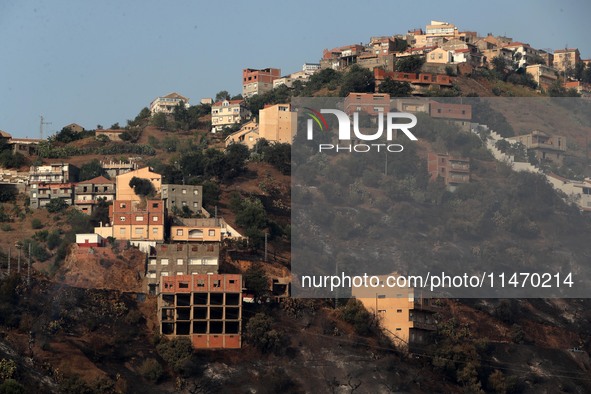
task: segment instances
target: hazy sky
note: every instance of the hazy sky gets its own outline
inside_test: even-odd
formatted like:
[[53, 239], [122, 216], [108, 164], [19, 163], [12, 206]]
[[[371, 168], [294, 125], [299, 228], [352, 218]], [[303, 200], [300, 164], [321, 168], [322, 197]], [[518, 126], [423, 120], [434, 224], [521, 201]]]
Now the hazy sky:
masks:
[[246, 68], [279, 67], [284, 74], [299, 71], [304, 62], [318, 62], [324, 48], [369, 41], [370, 36], [404, 33], [411, 28], [424, 27], [431, 19], [452, 22], [462, 30], [506, 35], [540, 48], [578, 47], [585, 59], [591, 57], [591, 45], [588, 18], [591, 13], [591, 2], [586, 0], [574, 1], [403, 1], [227, 1], [77, 0], [0, 0], [0, 129], [19, 137], [37, 138], [39, 133], [39, 114], [52, 124], [46, 127], [46, 136], [73, 122], [90, 129], [99, 124], [107, 127], [116, 122], [124, 125], [155, 97], [176, 91], [190, 98], [192, 104], [221, 90], [236, 94], [241, 93], [241, 69]]

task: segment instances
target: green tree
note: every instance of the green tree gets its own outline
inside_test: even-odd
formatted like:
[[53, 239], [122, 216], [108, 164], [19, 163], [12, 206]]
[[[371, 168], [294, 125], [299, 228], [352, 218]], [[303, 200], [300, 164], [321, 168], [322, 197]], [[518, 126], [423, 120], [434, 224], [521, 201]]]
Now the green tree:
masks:
[[156, 190], [152, 182], [148, 179], [133, 176], [128, 185], [133, 188], [135, 194], [139, 196], [148, 197], [152, 197], [156, 194]]
[[153, 126], [158, 128], [162, 130], [168, 130], [169, 126], [168, 119], [166, 114], [162, 112], [158, 112], [153, 115], [151, 119], [151, 123]]
[[228, 170], [225, 174], [226, 178], [232, 178], [244, 172], [246, 168], [245, 164], [250, 155], [248, 147], [242, 144], [231, 144], [226, 150], [226, 165]]
[[224, 90], [220, 91], [215, 95], [214, 103], [215, 102], [219, 102], [224, 100], [228, 100], [230, 99], [230, 95], [228, 91]]
[[203, 206], [206, 207], [211, 208], [215, 206], [219, 203], [221, 192], [219, 185], [215, 182], [209, 180], [202, 183], [203, 188]]
[[264, 270], [258, 265], [253, 264], [246, 270], [243, 276], [245, 283], [246, 288], [254, 294], [255, 301], [259, 301], [269, 293], [269, 279]]
[[92, 179], [100, 176], [104, 176], [108, 178], [107, 172], [103, 168], [99, 160], [98, 159], [94, 159], [84, 164], [80, 167], [79, 176], [79, 181], [83, 181]]
[[348, 72], [344, 75], [339, 96], [345, 97], [352, 92], [360, 93], [367, 92], [375, 92], [375, 79], [373, 74], [370, 70], [357, 66], [359, 65], [354, 65], [349, 68]]
[[62, 199], [58, 198], [51, 198], [49, 202], [45, 207], [49, 213], [55, 213], [63, 211], [68, 208], [68, 206], [67, 202]]
[[262, 313], [258, 313], [249, 320], [246, 325], [246, 340], [264, 353], [272, 352], [275, 353], [279, 353], [286, 344], [288, 342], [286, 336], [273, 328], [273, 322], [272, 318]]
[[138, 371], [144, 378], [154, 383], [157, 383], [163, 375], [163, 369], [159, 362], [155, 359], [151, 358], [146, 360], [139, 366]]
[[270, 164], [281, 172], [286, 175], [290, 174], [291, 170], [291, 145], [286, 143], [274, 143], [266, 145], [260, 148], [262, 153], [262, 159], [266, 162]]
[[411, 56], [403, 57], [398, 60], [395, 65], [397, 71], [404, 72], [414, 73], [418, 73], [423, 65], [425, 61], [425, 59], [419, 55], [413, 55]]
[[43, 228], [43, 224], [40, 219], [36, 218], [33, 218], [31, 221], [31, 225], [32, 229], [39, 229]]
[[410, 96], [412, 92], [412, 88], [408, 82], [403, 82], [395, 81], [388, 77], [379, 85], [378, 89], [380, 93], [388, 93], [392, 97], [406, 97]]
[[72, 130], [68, 127], [63, 127], [61, 131], [54, 135], [52, 139], [59, 142], [65, 143], [69, 143], [73, 141], [75, 141], [81, 138], [81, 134], [76, 132]]
[[27, 164], [27, 160], [23, 154], [19, 153], [14, 153], [9, 150], [5, 150], [0, 153], [0, 167], [9, 168], [19, 168]]
[[0, 385], [0, 394], [24, 394], [26, 391], [24, 386], [13, 379], [7, 379], [1, 384]]
[[191, 342], [188, 338], [179, 337], [171, 340], [166, 340], [158, 344], [156, 347], [157, 352], [172, 369], [177, 372], [182, 372], [193, 355], [193, 348]]

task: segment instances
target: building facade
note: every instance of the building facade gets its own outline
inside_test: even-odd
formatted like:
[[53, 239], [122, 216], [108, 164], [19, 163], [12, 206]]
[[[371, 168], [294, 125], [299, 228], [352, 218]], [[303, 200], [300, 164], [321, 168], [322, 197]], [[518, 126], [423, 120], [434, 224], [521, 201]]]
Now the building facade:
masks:
[[249, 149], [253, 148], [260, 137], [258, 131], [258, 124], [253, 120], [244, 124], [237, 132], [233, 133], [226, 137], [225, 142], [226, 147], [234, 143], [241, 143], [246, 145]]
[[245, 105], [244, 100], [223, 100], [212, 105], [211, 110], [212, 133], [223, 131], [224, 127], [227, 127], [239, 124], [250, 117], [252, 115]]
[[[414, 346], [419, 346], [430, 342], [431, 334], [436, 330], [436, 321], [434, 315], [438, 308], [432, 299], [421, 297], [418, 290], [408, 287], [385, 286], [389, 276], [378, 276], [382, 286], [378, 291], [374, 288], [356, 287], [352, 288], [352, 296], [361, 302], [367, 310], [379, 320], [387, 336], [389, 336], [397, 346], [412, 350]], [[395, 277], [394, 273], [389, 277]]]
[[241, 275], [226, 274], [196, 275], [179, 275], [162, 277], [158, 302], [158, 316], [160, 324], [160, 333], [168, 337], [186, 337], [190, 339], [194, 349], [241, 348], [242, 298], [242, 279]]
[[64, 201], [68, 205], [72, 205], [74, 196], [74, 183], [49, 183], [39, 182], [30, 184], [30, 205], [32, 209], [36, 209], [44, 207], [49, 203], [51, 199], [59, 199]]
[[346, 114], [351, 114], [355, 112], [364, 112], [370, 115], [376, 115], [380, 113], [387, 113], [390, 109], [390, 98], [389, 94], [379, 93], [349, 93], [344, 102], [344, 106]]
[[203, 186], [197, 185], [164, 184], [163, 184], [161, 187], [161, 198], [164, 200], [166, 209], [171, 212], [182, 211], [185, 206], [193, 212], [196, 213], [201, 213], [202, 209], [203, 193]]
[[428, 170], [431, 181], [434, 181], [441, 177], [449, 190], [453, 191], [458, 185], [468, 183], [470, 182], [470, 161], [468, 158], [456, 157], [446, 154], [439, 154], [431, 152], [428, 155]]
[[115, 200], [109, 208], [112, 228], [112, 236], [119, 240], [164, 242], [165, 207], [162, 200], [146, 200], [142, 201], [132, 200]]
[[270, 142], [288, 143], [291, 144], [297, 128], [297, 113], [291, 110], [291, 104], [277, 104], [275, 105], [268, 106], [259, 111], [259, 118], [258, 133], [260, 138], [263, 138]]
[[183, 96], [175, 92], [166, 95], [161, 97], [158, 97], [151, 102], [149, 108], [151, 113], [153, 114], [161, 112], [163, 113], [170, 114], [174, 111], [174, 108], [184, 102], [185, 109], [189, 107], [189, 98]]
[[78, 168], [68, 163], [61, 163], [56, 163], [44, 165], [32, 166], [30, 168], [30, 172], [29, 179], [31, 183], [65, 183], [76, 182], [79, 172]]
[[545, 65], [537, 64], [526, 67], [526, 72], [532, 76], [534, 80], [538, 85], [540, 89], [544, 89], [547, 90], [558, 78], [557, 74], [557, 70], [554, 69]]
[[74, 194], [75, 192], [74, 201], [75, 207], [82, 212], [91, 215], [101, 199], [105, 201], [111, 201], [115, 199], [115, 182], [101, 176], [89, 180], [80, 182], [75, 185]]
[[242, 75], [242, 95], [244, 98], [248, 98], [254, 95], [264, 93], [272, 90], [274, 80], [281, 77], [281, 70], [273, 68], [257, 69], [252, 69], [248, 68], [243, 70]]
[[148, 256], [147, 269], [148, 286], [151, 293], [155, 293], [159, 286], [162, 277], [177, 275], [208, 274], [217, 273], [219, 268], [220, 250], [220, 242], [200, 242], [189, 244], [185, 243], [169, 244], [157, 244], [151, 248]]
[[137, 163], [121, 161], [115, 162], [114, 161], [106, 162], [101, 161], [100, 163], [102, 168], [108, 174], [111, 179], [115, 179], [117, 176], [137, 169]]
[[575, 69], [578, 63], [581, 62], [580, 51], [576, 48], [567, 48], [565, 49], [561, 49], [554, 51], [553, 67], [560, 72], [567, 72]]
[[141, 197], [136, 194], [134, 190], [129, 184], [134, 177], [138, 178], [147, 179], [151, 182], [157, 195], [161, 192], [162, 182], [162, 176], [159, 174], [152, 171], [152, 168], [148, 167], [144, 167], [136, 170], [127, 172], [120, 175], [116, 176], [116, 200], [126, 200], [139, 201]]
[[221, 242], [222, 238], [222, 218], [181, 218], [175, 217], [171, 225], [171, 230], [170, 239], [174, 242]]
[[541, 161], [549, 161], [562, 165], [567, 148], [566, 138], [563, 136], [551, 136], [541, 131], [535, 130], [532, 133], [508, 138], [508, 140], [522, 143], [529, 151], [533, 151], [537, 159]]

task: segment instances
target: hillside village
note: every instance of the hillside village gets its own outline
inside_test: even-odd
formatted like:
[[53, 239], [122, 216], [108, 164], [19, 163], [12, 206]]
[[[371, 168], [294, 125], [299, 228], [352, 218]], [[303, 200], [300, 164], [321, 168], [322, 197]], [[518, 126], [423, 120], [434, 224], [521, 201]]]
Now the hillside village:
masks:
[[[427, 238], [413, 259], [465, 252], [478, 259], [519, 259], [551, 253], [575, 260], [589, 252], [584, 241], [591, 229], [591, 181], [588, 156], [590, 121], [584, 110], [562, 130], [535, 123], [526, 128], [504, 99], [524, 97], [542, 108], [548, 100], [586, 100], [591, 94], [591, 60], [582, 59], [577, 48], [537, 49], [508, 37], [461, 31], [452, 23], [433, 21], [425, 27], [386, 37], [371, 37], [369, 43], [325, 49], [317, 63], [304, 63], [302, 69], [288, 75], [275, 68], [242, 70], [241, 93], [233, 96], [225, 90], [196, 104], [176, 91], [156, 98], [125, 125], [88, 129], [73, 122], [46, 139], [13, 138], [9, 131], [0, 131], [0, 387], [12, 385], [17, 392], [136, 392], [147, 387], [152, 392], [312, 392], [321, 387], [328, 392], [552, 392], [589, 392], [591, 314], [587, 300], [466, 300], [421, 298], [410, 288], [394, 290], [405, 296], [383, 299], [354, 292], [343, 299], [291, 299], [291, 213], [290, 152], [298, 130], [298, 109], [291, 101], [297, 97], [342, 97], [345, 113], [362, 112], [371, 116], [390, 110], [414, 113], [425, 126], [417, 131], [420, 142], [408, 152], [409, 164], [396, 173], [369, 169], [357, 180], [335, 155], [326, 160], [335, 166], [318, 179], [317, 195], [334, 193], [352, 200], [372, 218], [378, 208], [399, 213], [407, 228]], [[354, 218], [343, 216], [334, 228], [353, 228]], [[408, 258], [401, 242], [401, 260]], [[341, 239], [355, 242], [349, 232]], [[324, 353], [326, 362], [313, 356]]]

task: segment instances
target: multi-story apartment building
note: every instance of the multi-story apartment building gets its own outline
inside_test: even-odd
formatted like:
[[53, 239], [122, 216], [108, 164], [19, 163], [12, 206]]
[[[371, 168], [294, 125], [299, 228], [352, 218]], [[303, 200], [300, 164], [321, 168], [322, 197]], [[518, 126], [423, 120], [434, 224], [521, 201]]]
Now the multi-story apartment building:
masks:
[[122, 161], [114, 162], [115, 161], [106, 162], [100, 161], [101, 166], [109, 176], [111, 179], [115, 179], [117, 176], [137, 169], [137, 163], [131, 162], [126, 162]]
[[291, 110], [291, 104], [276, 104], [274, 105], [267, 106], [259, 111], [259, 125], [258, 130], [259, 134], [259, 138], [263, 138], [271, 142], [287, 143], [291, 144], [297, 128], [297, 113]]
[[540, 89], [547, 89], [558, 79], [557, 70], [554, 69], [545, 65], [537, 64], [535, 65], [531, 65], [526, 67], [526, 72], [532, 76], [534, 80], [538, 85]]
[[349, 93], [349, 95], [345, 98], [344, 103], [345, 112], [350, 115], [355, 112], [364, 112], [370, 115], [376, 115], [379, 113], [387, 113], [390, 109], [390, 98], [389, 94], [379, 93]]
[[157, 244], [151, 248], [148, 256], [147, 275], [149, 292], [155, 294], [163, 277], [174, 275], [208, 274], [217, 273], [219, 268], [220, 250], [220, 242], [200, 242], [196, 243]]
[[98, 204], [100, 199], [107, 201], [111, 201], [115, 199], [115, 182], [106, 178], [103, 175], [95, 178], [77, 183], [74, 190], [75, 194], [74, 200], [74, 204], [77, 209], [87, 214], [91, 214]]
[[182, 211], [185, 206], [193, 212], [196, 213], [201, 213], [202, 209], [203, 193], [203, 187], [198, 185], [163, 184], [161, 188], [161, 197], [165, 202], [166, 209], [171, 212], [177, 211]]
[[352, 296], [361, 302], [367, 310], [379, 320], [387, 336], [389, 336], [397, 346], [411, 349], [415, 346], [428, 343], [431, 335], [436, 329], [435, 313], [437, 308], [432, 299], [420, 297], [420, 291], [410, 287], [391, 287], [391, 283], [386, 284], [388, 277], [395, 278], [396, 274], [379, 276], [381, 287], [376, 288], [364, 287], [352, 287]]
[[79, 172], [78, 168], [70, 164], [61, 162], [63, 163], [56, 163], [44, 165], [30, 166], [30, 175], [29, 179], [31, 183], [65, 183], [76, 182]]
[[74, 194], [74, 183], [52, 183], [38, 182], [30, 184], [30, 206], [34, 209], [45, 207], [49, 203], [51, 199], [60, 199], [64, 201], [69, 205], [72, 205]]
[[170, 240], [174, 242], [220, 242], [222, 239], [222, 225], [223, 219], [219, 218], [184, 218], [174, 217], [171, 226]]
[[73, 182], [78, 178], [78, 168], [67, 163], [54, 163], [54, 164], [31, 166], [29, 173], [30, 192], [29, 192], [31, 208], [35, 209], [46, 206], [52, 198], [58, 198], [64, 200], [68, 205], [72, 205], [74, 192], [73, 189]]
[[196, 275], [179, 275], [163, 277], [160, 286], [160, 293], [158, 299], [158, 317], [160, 325], [160, 333], [168, 337], [186, 337], [190, 339], [195, 349], [241, 348], [242, 296], [242, 275], [229, 274], [223, 275], [216, 274]]
[[138, 178], [147, 179], [151, 182], [157, 195], [161, 192], [162, 180], [162, 176], [159, 174], [152, 171], [152, 168], [148, 167], [144, 167], [133, 171], [126, 172], [120, 175], [116, 176], [116, 200], [128, 200], [139, 201], [141, 197], [136, 194], [134, 190], [129, 184], [134, 177]]
[[115, 200], [109, 208], [112, 228], [112, 236], [118, 240], [145, 241], [164, 242], [165, 207], [162, 200]]
[[470, 182], [470, 161], [468, 158], [456, 157], [446, 154], [440, 154], [429, 152], [428, 157], [428, 170], [432, 182], [438, 178], [442, 178], [445, 184], [449, 190], [453, 191], [458, 185]]
[[567, 147], [566, 138], [563, 136], [551, 136], [539, 130], [534, 130], [532, 133], [508, 138], [509, 140], [522, 143], [529, 151], [533, 151], [537, 159], [541, 161], [550, 161], [562, 165]]
[[257, 69], [252, 69], [248, 68], [243, 70], [242, 77], [242, 95], [244, 98], [248, 98], [254, 95], [267, 92], [273, 89], [273, 81], [281, 77], [281, 70], [273, 68]]
[[560, 72], [568, 72], [574, 70], [578, 63], [581, 62], [580, 51], [576, 48], [566, 48], [554, 51], [553, 67]]
[[458, 28], [453, 24], [447, 22], [435, 21], [431, 21], [431, 23], [426, 26], [426, 30], [425, 32], [427, 37], [443, 37], [450, 38], [459, 35]]
[[169, 114], [173, 112], [175, 107], [183, 103], [186, 108], [190, 107], [189, 106], [189, 98], [183, 96], [175, 92], [169, 94], [164, 96], [158, 97], [151, 102], [149, 108], [152, 114], [156, 113], [161, 112]]
[[217, 102], [212, 105], [211, 110], [212, 131], [213, 133], [221, 131], [226, 127], [238, 124], [251, 117], [251, 112], [247, 109], [243, 100], [222, 100], [224, 101]]
[[250, 150], [254, 147], [259, 138], [258, 125], [256, 121], [252, 120], [242, 125], [242, 127], [237, 132], [233, 133], [226, 137], [225, 142], [226, 147], [234, 143], [244, 143]]

